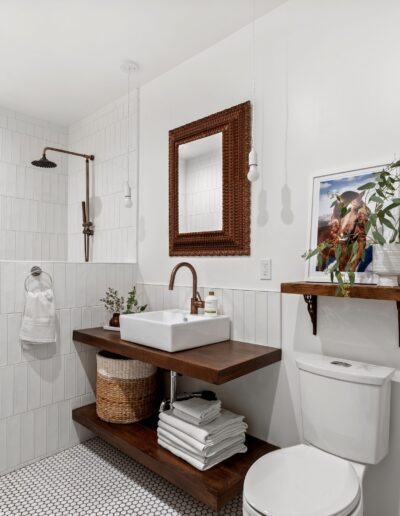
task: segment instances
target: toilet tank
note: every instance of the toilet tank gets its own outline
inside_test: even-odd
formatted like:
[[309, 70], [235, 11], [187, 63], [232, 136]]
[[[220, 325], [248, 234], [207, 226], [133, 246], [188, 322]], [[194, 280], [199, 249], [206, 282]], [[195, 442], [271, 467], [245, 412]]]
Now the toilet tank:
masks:
[[387, 454], [389, 441], [391, 379], [395, 369], [314, 354], [301, 354], [296, 359], [300, 375], [301, 406], [304, 436], [305, 441], [314, 446], [333, 454], [350, 460], [367, 464], [376, 464]]

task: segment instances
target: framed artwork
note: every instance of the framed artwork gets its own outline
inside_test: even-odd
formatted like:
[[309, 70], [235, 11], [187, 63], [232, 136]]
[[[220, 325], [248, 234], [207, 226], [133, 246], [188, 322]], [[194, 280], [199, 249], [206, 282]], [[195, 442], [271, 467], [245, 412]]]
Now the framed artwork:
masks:
[[[372, 180], [374, 173], [379, 171], [387, 165], [379, 165], [379, 166], [320, 176], [313, 177], [312, 200], [311, 219], [309, 249], [313, 249], [322, 242], [335, 239], [346, 241], [351, 234], [357, 221], [361, 218], [366, 222], [370, 212], [369, 208], [364, 199], [365, 191], [359, 191], [358, 188]], [[372, 247], [366, 247], [355, 262], [355, 283], [376, 283], [376, 278], [372, 270]], [[327, 272], [329, 265], [335, 260], [335, 256], [326, 256], [326, 261], [321, 268], [318, 264], [316, 255], [307, 261], [308, 267], [307, 280], [315, 282], [330, 282], [330, 276]], [[347, 208], [347, 213], [342, 217], [337, 207], [332, 207], [333, 202], [338, 194]]]

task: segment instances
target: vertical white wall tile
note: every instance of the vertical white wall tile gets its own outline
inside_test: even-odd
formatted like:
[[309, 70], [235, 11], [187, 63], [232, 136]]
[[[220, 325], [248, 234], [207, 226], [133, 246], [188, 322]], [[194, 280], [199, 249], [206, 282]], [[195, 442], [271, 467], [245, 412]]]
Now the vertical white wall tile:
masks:
[[244, 340], [247, 342], [254, 343], [256, 339], [256, 333], [255, 335], [256, 325], [256, 297], [254, 291], [245, 291], [244, 294]]
[[29, 410], [37, 408], [41, 406], [41, 379], [40, 375], [41, 363], [39, 360], [29, 363], [28, 372], [28, 408]]
[[6, 470], [7, 468], [7, 453], [6, 432], [6, 421], [5, 419], [1, 420], [0, 418], [0, 474]]
[[53, 453], [58, 450], [59, 442], [59, 421], [58, 404], [54, 404], [46, 406], [46, 453]]
[[233, 308], [232, 331], [232, 336], [233, 340], [243, 341], [244, 337], [244, 292], [240, 290], [234, 290], [233, 295], [233, 300], [234, 304]]
[[257, 291], [256, 294], [256, 303], [255, 307], [256, 311], [256, 322], [255, 343], [259, 344], [268, 345], [268, 292]]
[[7, 332], [7, 315], [0, 315], [0, 366], [4, 366], [7, 362], [7, 349], [8, 345]]
[[34, 413], [31, 411], [25, 413], [21, 415], [21, 462], [23, 463], [32, 460], [35, 456], [35, 444], [34, 439], [35, 435], [34, 426]]
[[269, 292], [268, 295], [268, 345], [274, 347], [281, 348], [282, 344], [281, 339], [281, 294], [278, 292]]
[[76, 396], [76, 354], [65, 355], [65, 398], [67, 399], [72, 398]]
[[58, 402], [64, 400], [65, 396], [65, 382], [64, 361], [65, 359], [63, 355], [59, 355], [52, 358], [52, 363], [52, 386], [53, 390], [52, 397], [53, 402]]
[[0, 264], [0, 282], [1, 286], [0, 293], [0, 308], [2, 313], [10, 313], [15, 312], [15, 298], [16, 288], [23, 288], [23, 285], [16, 286], [15, 279], [15, 263], [11, 262], [4, 262]]
[[21, 361], [21, 343], [19, 339], [19, 334], [21, 323], [21, 314], [14, 313], [9, 315], [8, 316], [7, 324], [8, 326], [7, 347], [8, 361], [9, 364], [15, 364]]
[[40, 364], [41, 392], [41, 406], [47, 405], [52, 403], [52, 379], [53, 375], [52, 368], [53, 363], [52, 358], [42, 359]]
[[58, 425], [59, 431], [59, 447], [64, 448], [68, 446], [70, 438], [69, 432], [70, 430], [70, 421], [71, 419], [70, 402], [67, 400], [58, 404], [58, 413], [59, 421]]
[[0, 407], [1, 411], [1, 418], [6, 418], [10, 416], [14, 413], [14, 366], [5, 366], [0, 369], [0, 395], [1, 403]]
[[16, 414], [26, 412], [27, 408], [28, 381], [27, 374], [27, 367], [26, 363], [15, 365], [14, 370], [14, 413]]
[[20, 464], [21, 460], [21, 424], [20, 415], [15, 416], [11, 417], [6, 420], [6, 437], [7, 447], [6, 451], [7, 459], [7, 468], [11, 468], [15, 467]]
[[34, 411], [34, 433], [35, 439], [34, 443], [35, 451], [35, 458], [42, 457], [46, 452], [47, 427], [46, 420], [46, 407], [42, 407]]

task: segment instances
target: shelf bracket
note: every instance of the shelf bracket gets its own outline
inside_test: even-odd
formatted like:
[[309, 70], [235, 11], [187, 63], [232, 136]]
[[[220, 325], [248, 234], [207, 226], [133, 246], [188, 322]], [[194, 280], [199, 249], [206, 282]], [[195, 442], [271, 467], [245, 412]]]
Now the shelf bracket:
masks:
[[399, 335], [399, 348], [400, 346], [400, 301], [396, 301], [398, 317], [398, 321]]
[[[303, 296], [305, 301], [307, 305], [307, 309], [310, 316], [313, 328], [313, 335], [317, 335], [317, 299], [318, 299], [317, 295], [305, 294]], [[400, 310], [400, 307], [398, 302], [398, 309]], [[399, 322], [400, 320], [400, 312], [399, 313]]]

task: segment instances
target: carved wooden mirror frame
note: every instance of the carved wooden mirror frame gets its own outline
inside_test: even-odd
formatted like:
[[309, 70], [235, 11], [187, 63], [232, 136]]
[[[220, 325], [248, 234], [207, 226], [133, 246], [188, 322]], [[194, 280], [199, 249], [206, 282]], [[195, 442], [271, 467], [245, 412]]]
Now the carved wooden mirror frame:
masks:
[[[248, 166], [248, 158], [251, 142], [251, 105], [249, 101], [238, 105], [169, 131], [169, 256], [175, 256], [250, 255], [250, 184], [247, 178]], [[191, 233], [179, 233], [179, 145], [215, 134], [222, 131], [222, 159], [223, 163], [222, 210], [222, 230]]]

